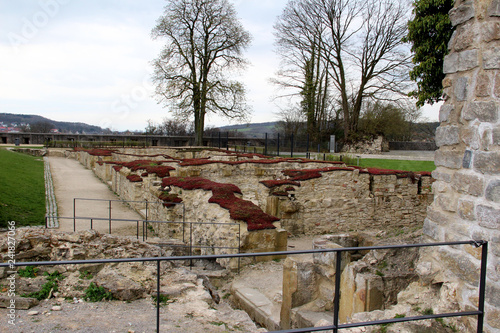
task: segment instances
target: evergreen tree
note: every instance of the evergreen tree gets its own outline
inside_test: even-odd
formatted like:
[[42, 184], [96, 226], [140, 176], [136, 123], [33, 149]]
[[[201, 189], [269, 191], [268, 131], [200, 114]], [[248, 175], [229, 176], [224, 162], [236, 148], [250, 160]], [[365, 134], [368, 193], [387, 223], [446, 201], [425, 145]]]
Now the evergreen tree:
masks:
[[417, 83], [417, 90], [413, 91], [409, 95], [417, 98], [417, 106], [422, 106], [426, 103], [432, 104], [441, 100], [442, 92], [442, 80], [444, 79], [443, 66], [443, 60], [448, 51], [447, 44], [451, 37], [453, 30], [448, 14], [453, 7], [453, 0], [415, 0], [413, 3], [413, 10], [414, 18], [408, 24], [408, 34], [405, 38], [405, 42], [412, 42], [412, 50], [414, 54], [413, 61], [416, 65], [410, 73], [410, 78]]

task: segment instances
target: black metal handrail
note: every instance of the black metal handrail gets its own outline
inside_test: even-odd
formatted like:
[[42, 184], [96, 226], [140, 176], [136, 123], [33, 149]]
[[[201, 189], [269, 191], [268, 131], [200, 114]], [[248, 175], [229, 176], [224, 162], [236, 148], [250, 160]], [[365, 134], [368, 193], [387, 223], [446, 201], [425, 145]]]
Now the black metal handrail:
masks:
[[[168, 261], [224, 259], [251, 257], [276, 256], [336, 252], [336, 265], [333, 325], [274, 331], [279, 333], [290, 332], [296, 333], [303, 332], [313, 332], [331, 330], [336, 333], [341, 329], [385, 324], [450, 317], [469, 316], [477, 316], [477, 333], [483, 332], [485, 291], [488, 242], [483, 240], [475, 241], [427, 243], [421, 244], [388, 245], [365, 247], [355, 247], [323, 249], [292, 251], [282, 251], [251, 253], [208, 255], [165, 257], [133, 258], [102, 259], [94, 260], [45, 261], [33, 262], [19, 262], [1, 263], [0, 267], [38, 266], [61, 265], [73, 265], [103, 263], [144, 262], [157, 262], [157, 268], [156, 322], [156, 332], [160, 332], [160, 261]], [[407, 248], [435, 247], [440, 246], [449, 246], [451, 245], [471, 245], [477, 247], [482, 247], [481, 266], [479, 284], [479, 298], [477, 311], [469, 311], [418, 316], [402, 318], [397, 318], [355, 323], [338, 324], [340, 292], [340, 274], [337, 273], [341, 271], [341, 253], [349, 251], [362, 251]]]

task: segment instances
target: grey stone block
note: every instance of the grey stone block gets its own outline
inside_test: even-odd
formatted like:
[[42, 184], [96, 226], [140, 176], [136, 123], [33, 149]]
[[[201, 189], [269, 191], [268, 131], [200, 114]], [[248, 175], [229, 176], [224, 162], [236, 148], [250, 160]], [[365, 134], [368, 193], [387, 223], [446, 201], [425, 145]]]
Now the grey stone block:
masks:
[[435, 156], [435, 165], [437, 166], [441, 166], [453, 169], [460, 169], [462, 166], [462, 152], [458, 151], [444, 151], [440, 149], [440, 150], [436, 151]]
[[493, 202], [500, 203], [500, 180], [492, 180], [488, 185], [486, 189], [486, 198], [491, 201]]
[[438, 147], [446, 145], [453, 145], [459, 143], [459, 130], [458, 126], [441, 126], [437, 128], [436, 133], [435, 140]]
[[443, 66], [443, 70], [444, 74], [450, 74], [454, 73], [458, 71], [458, 66], [457, 66], [459, 58], [459, 54], [457, 53], [451, 53], [444, 57]]
[[498, 118], [498, 105], [493, 100], [488, 102], [470, 102], [463, 108], [462, 113], [462, 118], [465, 120], [472, 120], [476, 119], [483, 122], [496, 122]]
[[474, 159], [474, 168], [478, 171], [482, 173], [493, 174], [500, 174], [500, 152], [476, 152]]
[[495, 48], [486, 49], [483, 53], [483, 68], [486, 69], [500, 69], [500, 47], [493, 47]]
[[450, 20], [453, 26], [463, 23], [469, 20], [474, 17], [475, 14], [474, 5], [472, 1], [465, 1], [464, 3], [450, 10], [449, 14]]
[[500, 210], [494, 208], [494, 207], [482, 205], [478, 205], [476, 208], [476, 213], [478, 221], [480, 226], [491, 229], [496, 230], [500, 227]]
[[459, 77], [456, 81], [454, 85], [454, 91], [455, 97], [457, 101], [463, 101], [467, 99], [468, 88], [469, 84], [468, 81], [469, 81], [467, 77]]
[[474, 196], [482, 196], [484, 191], [484, 176], [477, 174], [473, 174], [460, 171], [455, 173], [452, 183], [453, 188], [459, 193], [468, 194]]
[[458, 65], [457, 70], [460, 71], [464, 71], [469, 70], [475, 68], [479, 66], [478, 51], [474, 49], [475, 50], [467, 50], [459, 53]]
[[454, 110], [454, 106], [449, 104], [445, 104], [441, 106], [439, 113], [439, 121], [442, 122], [446, 122], [449, 120], [450, 116], [450, 115]]
[[492, 16], [500, 16], [500, 0], [493, 0], [488, 10], [489, 15]]

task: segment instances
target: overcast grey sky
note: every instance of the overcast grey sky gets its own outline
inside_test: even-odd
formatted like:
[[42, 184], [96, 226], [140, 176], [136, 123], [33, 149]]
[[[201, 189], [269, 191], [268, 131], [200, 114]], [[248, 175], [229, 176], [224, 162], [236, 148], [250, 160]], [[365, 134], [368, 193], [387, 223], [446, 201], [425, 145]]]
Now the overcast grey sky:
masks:
[[[158, 55], [162, 42], [150, 39], [150, 32], [159, 16], [163, 14], [164, 0], [0, 0], [0, 112], [13, 113], [36, 114], [60, 121], [83, 122], [117, 130], [144, 130], [148, 119], [159, 122], [170, 114], [154, 100], [150, 74], [152, 69], [150, 63]], [[245, 56], [252, 63], [243, 74], [242, 79], [248, 90], [247, 99], [253, 110], [251, 122], [274, 121], [277, 107], [271, 100], [276, 88], [267, 81], [277, 69], [279, 61], [273, 50], [274, 39], [272, 27], [288, 0], [230, 0], [234, 4], [243, 25], [253, 36], [252, 44]], [[218, 126], [229, 124], [227, 120], [212, 117], [207, 119], [208, 124]], [[430, 114], [428, 118], [438, 118]]]

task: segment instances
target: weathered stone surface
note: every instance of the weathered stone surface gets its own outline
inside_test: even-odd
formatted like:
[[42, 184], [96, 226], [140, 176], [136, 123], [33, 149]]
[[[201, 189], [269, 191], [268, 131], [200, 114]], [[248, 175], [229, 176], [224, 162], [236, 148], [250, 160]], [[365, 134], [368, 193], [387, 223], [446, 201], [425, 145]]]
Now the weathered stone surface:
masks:
[[485, 295], [486, 297], [486, 301], [491, 305], [496, 307], [500, 307], [500, 286], [499, 286], [495, 284], [486, 284], [486, 291]]
[[497, 180], [492, 180], [488, 185], [486, 189], [486, 199], [487, 199], [493, 202], [500, 203], [500, 180], [496, 179]]
[[484, 178], [481, 176], [471, 172], [461, 171], [455, 173], [453, 178], [452, 185], [455, 190], [460, 193], [467, 194], [475, 196], [482, 196], [484, 189]]
[[471, 149], [476, 150], [480, 148], [480, 139], [477, 126], [462, 126], [460, 130], [460, 135], [462, 142], [464, 142], [470, 150]]
[[438, 147], [446, 145], [453, 145], [458, 143], [459, 141], [459, 130], [458, 126], [441, 126], [436, 129], [436, 144]]
[[489, 174], [496, 174], [500, 173], [500, 152], [497, 151], [493, 152], [483, 152], [479, 151], [475, 153], [474, 162], [474, 168], [478, 171], [482, 173]]
[[488, 10], [489, 15], [492, 16], [500, 16], [500, 0], [493, 0]]
[[494, 208], [494, 207], [483, 205], [478, 205], [476, 208], [476, 213], [478, 221], [480, 226], [491, 229], [498, 230], [500, 227], [500, 210]]
[[471, 221], [475, 220], [474, 202], [473, 201], [465, 200], [461, 200], [459, 201], [458, 210], [459, 216], [463, 219]]
[[475, 34], [474, 35], [472, 24], [467, 24], [457, 28], [457, 31], [453, 40], [453, 48], [455, 52], [459, 52], [464, 50], [470, 47], [473, 43], [474, 38]]
[[440, 109], [439, 114], [439, 121], [442, 122], [446, 122], [450, 119], [450, 115], [454, 110], [454, 109], [453, 105], [447, 104], [443, 104]]
[[474, 17], [475, 13], [474, 7], [474, 3], [471, 1], [465, 1], [460, 5], [452, 9], [449, 13], [450, 19], [453, 26], [456, 26], [469, 20]]
[[500, 327], [500, 309], [492, 307], [488, 307], [486, 311], [485, 320], [487, 324], [493, 327]]
[[459, 54], [457, 53], [453, 53], [449, 54], [444, 57], [443, 66], [443, 71], [445, 74], [449, 74], [456, 73], [458, 70], [458, 66]]
[[500, 98], [500, 73], [499, 71], [496, 75], [495, 80], [494, 93], [497, 98]]
[[435, 200], [443, 210], [451, 212], [455, 212], [457, 208], [458, 202], [458, 197], [453, 193], [440, 193], [442, 194], [437, 195], [435, 199]]
[[[19, 309], [26, 310], [31, 308], [39, 304], [39, 302], [37, 299], [29, 297], [23, 297], [17, 296], [11, 297], [7, 295], [0, 295], [0, 308], [8, 308], [13, 305], [14, 303], [15, 309]], [[12, 304], [11, 301], [15, 301]]]
[[478, 75], [476, 84], [475, 93], [477, 97], [485, 97], [490, 96], [491, 92], [491, 81], [488, 75], [484, 73], [482, 73]]
[[483, 41], [485, 42], [489, 42], [495, 40], [500, 39], [500, 23], [498, 22], [487, 22], [482, 25], [483, 34]]
[[457, 101], [463, 101], [467, 99], [468, 89], [469, 85], [469, 81], [468, 78], [463, 76], [464, 77], [459, 77], [456, 81], [454, 85], [454, 91], [455, 97]]
[[496, 145], [500, 145], [500, 126], [496, 126], [492, 131], [492, 144]]
[[495, 47], [497, 48], [486, 49], [488, 50], [483, 51], [483, 68], [486, 69], [500, 69], [500, 47]]
[[462, 111], [462, 118], [466, 120], [472, 120], [476, 119], [483, 122], [496, 122], [498, 118], [498, 105], [493, 100], [488, 102], [470, 102], [466, 104]]
[[463, 153], [458, 151], [445, 151], [441, 149], [435, 152], [435, 165], [437, 166], [441, 166], [453, 169], [460, 169], [462, 165], [462, 159]]

